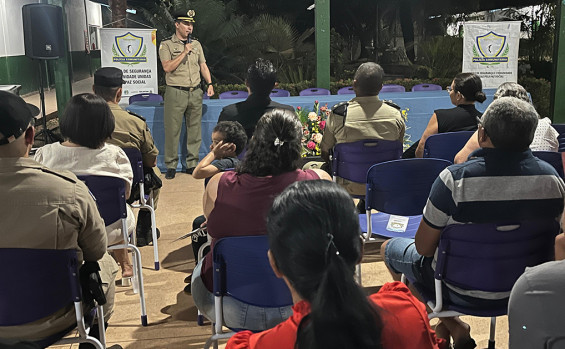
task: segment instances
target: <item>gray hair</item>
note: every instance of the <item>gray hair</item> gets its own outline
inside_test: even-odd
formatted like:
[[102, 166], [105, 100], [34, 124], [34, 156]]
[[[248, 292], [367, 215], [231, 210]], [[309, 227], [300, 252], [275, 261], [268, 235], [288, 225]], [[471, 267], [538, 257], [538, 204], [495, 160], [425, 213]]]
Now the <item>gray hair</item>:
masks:
[[527, 150], [533, 140], [535, 131], [537, 127], [539, 116], [534, 107], [529, 103], [515, 97], [500, 97], [491, 103], [482, 116], [481, 123], [486, 133], [495, 147], [502, 149], [519, 152]]
[[354, 80], [357, 80], [356, 85], [360, 93], [367, 96], [372, 95], [377, 95], [382, 88], [383, 81], [384, 75], [384, 71], [382, 67], [378, 64], [373, 62], [368, 62], [360, 65], [356, 72], [354, 76]]
[[515, 97], [527, 102], [532, 103], [524, 87], [517, 83], [513, 82], [505, 82], [499, 86], [497, 90], [494, 95], [494, 100], [495, 100], [501, 97]]

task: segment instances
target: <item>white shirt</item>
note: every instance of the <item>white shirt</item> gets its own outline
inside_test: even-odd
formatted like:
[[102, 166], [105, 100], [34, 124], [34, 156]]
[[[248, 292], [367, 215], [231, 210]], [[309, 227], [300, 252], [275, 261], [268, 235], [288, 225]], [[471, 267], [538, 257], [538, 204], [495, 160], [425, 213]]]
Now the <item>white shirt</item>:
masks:
[[533, 140], [529, 148], [533, 151], [550, 151], [557, 152], [559, 147], [558, 137], [559, 133], [552, 127], [550, 118], [543, 118], [538, 121], [538, 125], [535, 132]]

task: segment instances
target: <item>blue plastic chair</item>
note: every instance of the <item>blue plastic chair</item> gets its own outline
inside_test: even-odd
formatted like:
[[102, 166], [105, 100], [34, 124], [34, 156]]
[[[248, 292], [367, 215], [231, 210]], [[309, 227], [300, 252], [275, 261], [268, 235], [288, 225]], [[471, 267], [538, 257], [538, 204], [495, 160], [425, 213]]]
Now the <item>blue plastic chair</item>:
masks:
[[533, 151], [532, 154], [540, 159], [545, 161], [554, 167], [557, 172], [562, 179], [565, 179], [565, 172], [563, 167], [562, 154], [558, 152], [544, 151]]
[[145, 194], [144, 183], [144, 176], [142, 155], [138, 148], [123, 148], [131, 163], [133, 174], [133, 185], [138, 184], [140, 195], [140, 200], [136, 203], [132, 203], [130, 207], [150, 211], [154, 256], [154, 266], [155, 270], [160, 270], [160, 266], [158, 246], [158, 240], [154, 207], [153, 196]]
[[205, 90], [203, 94], [203, 99], [209, 100], [210, 98], [207, 94]]
[[355, 91], [354, 91], [352, 86], [350, 86], [341, 88], [337, 91], [337, 95], [348, 95], [355, 94]]
[[456, 132], [450, 132], [435, 134], [428, 137], [425, 142], [423, 158], [435, 158], [444, 159], [453, 162], [456, 155], [465, 145], [474, 133], [474, 131], [460, 131]]
[[[402, 154], [402, 141], [376, 140], [363, 140], [355, 142], [337, 144], [334, 148], [331, 161], [333, 178], [339, 177], [351, 181], [359, 183], [366, 183], [368, 169], [374, 164], [391, 160], [400, 159]], [[365, 196], [353, 195], [353, 197], [362, 198]]]
[[417, 84], [412, 87], [412, 92], [427, 91], [437, 91], [442, 90], [442, 87], [440, 85], [432, 84]]
[[129, 98], [129, 104], [131, 104], [134, 102], [146, 101], [155, 102], [161, 102], [163, 101], [163, 97], [161, 95], [152, 93], [144, 93], [140, 94], [137, 94], [130, 97]]
[[244, 91], [228, 91], [224, 92], [219, 95], [219, 99], [246, 99], [248, 96], [248, 92]]
[[[31, 249], [17, 248], [0, 248], [0, 279], [2, 283], [0, 290], [0, 326], [17, 326], [37, 321], [73, 304], [76, 312], [76, 324], [65, 330], [35, 343], [39, 348], [44, 348], [54, 344], [63, 345], [74, 343], [89, 343], [100, 349], [105, 348], [105, 340], [103, 314], [102, 305], [96, 305], [96, 310], [98, 319], [100, 340], [89, 335], [89, 328], [85, 323], [85, 317], [83, 312], [82, 293], [79, 278], [77, 251], [73, 249], [65, 250]], [[78, 328], [79, 337], [62, 338], [74, 328]]]
[[[206, 341], [205, 348], [209, 348], [213, 342], [216, 346], [218, 340], [230, 338], [235, 332], [223, 333], [223, 322], [217, 319], [223, 319], [222, 297], [233, 297], [239, 301], [261, 307], [285, 307], [293, 304], [290, 292], [283, 280], [276, 277], [270, 266], [267, 255], [268, 248], [268, 236], [249, 236], [247, 237], [230, 237], [217, 240], [213, 250], [213, 290], [215, 297], [215, 317], [217, 321], [213, 328], [213, 335]], [[236, 331], [245, 329], [231, 329]]]
[[331, 95], [331, 93], [328, 89], [320, 88], [314, 87], [316, 88], [308, 88], [301, 91], [299, 93], [300, 96], [310, 96], [327, 95]]
[[[359, 214], [359, 220], [362, 232], [367, 232], [365, 239], [369, 241], [373, 234], [386, 238], [397, 237], [413, 238], [420, 223], [424, 207], [426, 203], [433, 183], [439, 175], [451, 162], [441, 159], [403, 159], [384, 162], [371, 166], [367, 174], [366, 214]], [[408, 217], [408, 224], [405, 232], [386, 230], [391, 215]], [[377, 214], [372, 214], [372, 210], [377, 210]]]
[[[133, 263], [134, 275], [133, 282], [137, 284], [139, 292], [141, 311], [141, 322], [143, 326], [147, 326], [147, 317], [142, 268], [140, 250], [135, 246], [135, 242], [129, 243], [127, 224], [126, 220], [127, 214], [125, 192], [125, 183], [123, 179], [115, 177], [89, 175], [87, 176], [76, 176], [85, 183], [95, 199], [100, 213], [106, 225], [108, 225], [118, 220], [122, 221], [122, 232], [125, 243], [116, 245], [109, 246], [108, 250], [128, 248], [127, 249], [132, 250], [133, 256]], [[135, 239], [135, 233], [132, 237]]]
[[270, 94], [270, 97], [290, 97], [290, 92], [286, 90], [280, 89], [273, 89]]
[[392, 84], [384, 84], [380, 92], [380, 93], [399, 92], [404, 92], [406, 91], [404, 86], [400, 85]]
[[509, 295], [514, 284], [526, 268], [544, 263], [553, 259], [554, 247], [554, 239], [560, 230], [559, 223], [552, 219], [547, 220], [516, 222], [507, 222], [500, 224], [456, 224], [447, 226], [442, 232], [439, 242], [435, 272], [435, 292], [431, 293], [417, 283], [414, 284], [431, 309], [430, 318], [468, 315], [492, 318], [488, 348], [495, 348], [494, 336], [497, 316], [507, 315], [508, 298], [503, 298], [484, 307], [464, 307], [448, 302], [443, 294], [449, 291], [445, 283], [467, 290], [507, 293]]
[[559, 146], [559, 152], [565, 152], [565, 124], [552, 124], [552, 125], [554, 128], [559, 134], [558, 138]]

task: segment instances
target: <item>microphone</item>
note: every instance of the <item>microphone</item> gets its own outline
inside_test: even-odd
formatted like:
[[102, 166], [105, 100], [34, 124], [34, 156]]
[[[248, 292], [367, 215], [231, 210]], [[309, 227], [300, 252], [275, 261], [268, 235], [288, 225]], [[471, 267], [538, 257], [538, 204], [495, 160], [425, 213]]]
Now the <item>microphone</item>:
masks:
[[[192, 34], [189, 34], [187, 39], [187, 43], [191, 43], [192, 41]], [[192, 51], [190, 51], [189, 50], [188, 55], [190, 55]]]

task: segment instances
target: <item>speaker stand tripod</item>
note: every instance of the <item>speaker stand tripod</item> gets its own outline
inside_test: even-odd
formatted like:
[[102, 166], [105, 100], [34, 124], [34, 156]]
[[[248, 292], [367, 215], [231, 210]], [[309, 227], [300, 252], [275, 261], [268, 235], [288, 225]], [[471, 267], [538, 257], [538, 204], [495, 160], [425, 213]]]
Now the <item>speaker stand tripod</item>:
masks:
[[52, 143], [56, 141], [62, 141], [62, 139], [56, 135], [50, 130], [48, 129], [47, 124], [47, 116], [45, 112], [45, 106], [44, 83], [44, 79], [43, 74], [42, 63], [41, 65], [42, 60], [38, 60], [39, 76], [39, 90], [41, 111], [43, 122], [43, 129], [35, 135], [37, 137], [41, 135], [43, 136], [44, 144], [48, 144]]

